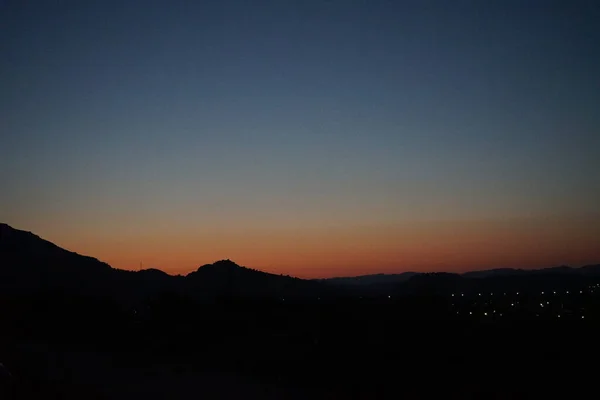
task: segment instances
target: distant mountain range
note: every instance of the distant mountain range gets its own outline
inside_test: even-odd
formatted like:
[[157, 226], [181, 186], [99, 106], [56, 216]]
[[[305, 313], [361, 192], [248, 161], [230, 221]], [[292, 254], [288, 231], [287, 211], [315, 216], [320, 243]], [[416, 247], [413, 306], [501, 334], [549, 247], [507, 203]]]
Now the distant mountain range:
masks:
[[[549, 274], [569, 274], [596, 275], [600, 273], [600, 265], [588, 265], [579, 268], [575, 268], [567, 266], [563, 266], [535, 269], [501, 268], [487, 270], [473, 271], [460, 274], [451, 274], [465, 278], [478, 279], [498, 277], [519, 276]], [[352, 277], [338, 277], [321, 279], [319, 281], [344, 285], [366, 285], [405, 282], [418, 275], [431, 275], [432, 273], [405, 272], [398, 274], [375, 274]]]
[[473, 290], [480, 288], [492, 290], [497, 287], [533, 287], [550, 284], [579, 283], [589, 278], [600, 277], [600, 265], [591, 265], [580, 268], [572, 268], [565, 266], [535, 270], [512, 269], [508, 268], [469, 272], [464, 274], [407, 272], [399, 274], [382, 274], [309, 280], [267, 273], [240, 266], [229, 260], [223, 260], [202, 266], [185, 276], [173, 276], [156, 269], [148, 269], [134, 272], [116, 269], [94, 258], [68, 251], [32, 233], [12, 228], [6, 224], [0, 224], [0, 292], [27, 292], [43, 290], [73, 291], [90, 295], [109, 295], [121, 299], [134, 300], [164, 292], [182, 293], [201, 299], [212, 299], [230, 296], [276, 298], [305, 298], [317, 299], [323, 296], [342, 296], [355, 293], [379, 295], [383, 294], [426, 293]]
[[556, 288], [585, 286], [589, 280], [600, 280], [600, 264], [576, 268], [562, 266], [531, 270], [511, 268], [503, 268], [469, 272], [461, 274], [455, 273], [422, 273], [408, 272], [400, 274], [379, 274], [350, 277], [322, 279], [318, 281], [327, 284], [352, 288], [358, 293], [366, 295], [377, 295], [386, 294], [400, 295], [424, 293], [433, 294], [444, 294], [462, 292], [474, 292], [479, 291], [494, 292], [511, 290], [515, 291], [536, 290], [552, 287]]

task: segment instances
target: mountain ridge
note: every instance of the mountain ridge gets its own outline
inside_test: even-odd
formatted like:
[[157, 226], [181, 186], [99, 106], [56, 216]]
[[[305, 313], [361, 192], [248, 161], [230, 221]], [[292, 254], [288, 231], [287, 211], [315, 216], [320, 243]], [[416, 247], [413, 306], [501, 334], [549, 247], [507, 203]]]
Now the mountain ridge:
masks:
[[372, 293], [397, 292], [399, 287], [410, 290], [417, 288], [468, 287], [473, 285], [470, 281], [485, 281], [490, 279], [513, 280], [519, 277], [530, 279], [540, 276], [552, 276], [567, 277], [600, 275], [600, 264], [591, 264], [576, 268], [563, 265], [555, 267], [527, 270], [515, 268], [501, 268], [460, 273], [430, 273], [406, 272], [395, 274], [370, 274], [353, 277], [339, 277], [320, 279], [304, 279], [261, 271], [239, 265], [227, 258], [203, 265], [185, 275], [172, 275], [162, 270], [153, 268], [136, 271], [117, 269], [95, 258], [67, 250], [31, 232], [16, 229], [4, 223], [0, 223], [0, 288], [22, 288], [30, 286], [34, 288], [54, 287], [65, 289], [102, 293], [112, 290], [120, 293], [146, 295], [166, 290], [201, 296], [264, 296], [271, 297], [327, 295], [333, 288], [349, 288], [353, 290], [369, 289]]
[[171, 275], [164, 271], [155, 268], [133, 271], [117, 269], [92, 257], [81, 255], [62, 248], [32, 233], [13, 228], [3, 223], [0, 227], [0, 290], [12, 292], [44, 290], [54, 290], [69, 291], [85, 294], [105, 295], [109, 293], [120, 299], [134, 300], [141, 297], [151, 296], [161, 292], [173, 292], [192, 296], [198, 298], [212, 298], [228, 296], [279, 297], [318, 295], [326, 291], [321, 285], [313, 281], [287, 276], [268, 273], [241, 266], [230, 260], [219, 260], [211, 264], [204, 264], [186, 275]]

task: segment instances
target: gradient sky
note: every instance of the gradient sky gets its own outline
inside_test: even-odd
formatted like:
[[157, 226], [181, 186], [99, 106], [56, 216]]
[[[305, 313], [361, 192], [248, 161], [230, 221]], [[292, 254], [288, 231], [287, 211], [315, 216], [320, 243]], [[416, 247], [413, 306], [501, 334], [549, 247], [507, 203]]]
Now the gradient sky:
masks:
[[596, 1], [380, 1], [374, 0], [290, 1], [34, 1], [0, 0], [0, 221], [33, 232], [68, 249], [96, 257], [118, 268], [156, 267], [172, 273], [182, 273], [226, 257], [248, 267], [305, 277], [393, 272], [577, 265], [600, 261], [600, 3]]

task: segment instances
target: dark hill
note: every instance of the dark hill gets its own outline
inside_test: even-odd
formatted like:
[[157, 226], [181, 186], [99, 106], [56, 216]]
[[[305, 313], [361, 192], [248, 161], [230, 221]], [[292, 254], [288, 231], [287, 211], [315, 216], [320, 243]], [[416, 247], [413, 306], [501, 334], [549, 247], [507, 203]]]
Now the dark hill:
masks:
[[286, 297], [317, 297], [324, 294], [324, 287], [317, 282], [268, 273], [240, 266], [229, 260], [223, 260], [201, 266], [195, 271], [187, 275], [185, 285], [188, 292], [201, 297], [226, 296], [277, 297], [282, 299]]
[[35, 290], [52, 288], [65, 290], [92, 291], [103, 290], [105, 286], [110, 284], [115, 272], [109, 265], [91, 257], [81, 255], [64, 249], [31, 233], [14, 229], [5, 224], [0, 224], [0, 288], [7, 290]]
[[189, 295], [199, 298], [208, 298], [228, 296], [243, 297], [275, 297], [279, 298], [294, 297], [315, 298], [325, 293], [324, 286], [317, 282], [267, 273], [239, 266], [230, 260], [224, 260], [202, 266], [186, 276], [173, 276], [157, 269], [148, 269], [135, 272], [116, 269], [96, 259], [68, 251], [32, 233], [15, 229], [5, 224], [0, 224], [0, 290], [7, 292], [48, 291], [66, 291], [89, 295], [100, 295], [116, 297], [122, 300], [135, 301], [165, 292]]

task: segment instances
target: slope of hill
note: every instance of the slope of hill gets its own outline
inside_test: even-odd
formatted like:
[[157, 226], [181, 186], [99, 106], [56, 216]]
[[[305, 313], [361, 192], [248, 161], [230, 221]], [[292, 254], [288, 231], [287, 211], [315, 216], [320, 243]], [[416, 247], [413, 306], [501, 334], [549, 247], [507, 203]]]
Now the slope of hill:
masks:
[[312, 281], [267, 273], [242, 267], [229, 260], [223, 260], [202, 266], [186, 276], [173, 276], [156, 269], [150, 269], [133, 272], [116, 269], [96, 259], [65, 250], [31, 233], [15, 229], [5, 224], [0, 224], [0, 291], [15, 291], [64, 290], [90, 295], [109, 295], [132, 300], [155, 295], [161, 292], [174, 292], [200, 298], [220, 296], [289, 297], [316, 297], [326, 292], [322, 284]]
[[21, 231], [0, 223], [0, 288], [18, 290], [53, 288], [61, 289], [95, 291], [110, 283], [115, 271], [109, 265], [94, 258], [68, 251], [30, 232]]

